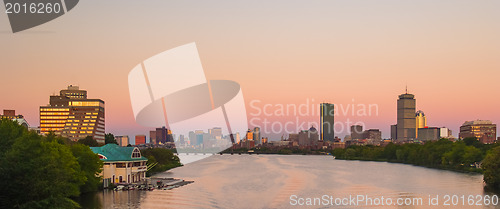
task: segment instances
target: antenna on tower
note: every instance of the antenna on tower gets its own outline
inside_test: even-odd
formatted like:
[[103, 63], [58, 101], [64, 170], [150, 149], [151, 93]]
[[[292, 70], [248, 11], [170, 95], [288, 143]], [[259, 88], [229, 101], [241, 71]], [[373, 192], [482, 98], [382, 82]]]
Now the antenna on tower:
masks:
[[406, 94], [408, 94], [408, 89], [406, 84]]

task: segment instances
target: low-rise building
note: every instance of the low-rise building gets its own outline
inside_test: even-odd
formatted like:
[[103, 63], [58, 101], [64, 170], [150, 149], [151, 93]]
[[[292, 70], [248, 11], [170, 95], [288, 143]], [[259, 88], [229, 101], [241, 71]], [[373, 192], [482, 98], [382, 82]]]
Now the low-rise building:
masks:
[[121, 147], [115, 144], [111, 143], [105, 145], [101, 147], [89, 147], [93, 152], [99, 155], [99, 157], [104, 163], [103, 169], [101, 173], [104, 182], [111, 183], [134, 183], [142, 181], [146, 178], [146, 174], [147, 168], [146, 163], [148, 159], [142, 156], [140, 150], [136, 147]]

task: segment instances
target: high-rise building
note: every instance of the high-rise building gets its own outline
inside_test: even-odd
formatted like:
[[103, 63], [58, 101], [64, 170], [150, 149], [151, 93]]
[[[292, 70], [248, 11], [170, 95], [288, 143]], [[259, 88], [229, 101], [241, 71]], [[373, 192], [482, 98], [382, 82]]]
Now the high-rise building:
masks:
[[409, 94], [406, 90], [406, 93], [399, 95], [399, 98], [397, 102], [397, 133], [396, 133], [398, 141], [406, 141], [416, 139], [416, 135], [417, 129], [415, 113], [416, 109], [416, 101], [413, 94]]
[[334, 104], [326, 103], [321, 103], [320, 106], [320, 140], [323, 141], [334, 141], [335, 136], [334, 129]]
[[423, 111], [420, 110], [416, 112], [416, 138], [418, 138], [418, 129], [427, 127], [427, 124], [426, 117]]
[[491, 121], [487, 120], [476, 120], [474, 121], [466, 121], [460, 128], [459, 138], [463, 139], [469, 137], [475, 137], [482, 143], [488, 144], [495, 143], [496, 139], [496, 124], [493, 124]]
[[350, 127], [351, 131], [351, 140], [362, 139], [363, 139], [363, 126], [359, 125], [354, 125]]
[[156, 128], [156, 130], [154, 131], [150, 131], [150, 137], [151, 139], [150, 143], [155, 144], [164, 144], [168, 142], [174, 142], [173, 136], [171, 130], [164, 128], [166, 127], [162, 127], [160, 128]]
[[78, 86], [74, 86], [70, 85], [67, 90], [61, 90], [59, 96], [50, 96], [49, 104], [46, 106], [40, 106], [40, 130], [42, 134], [48, 134], [49, 132], [53, 132], [57, 135], [68, 138], [73, 141], [77, 141], [88, 136], [92, 136], [98, 143], [104, 143], [105, 126], [104, 101], [100, 99], [87, 99], [87, 92], [84, 90], [80, 90]]
[[255, 140], [255, 144], [257, 145], [262, 143], [261, 140], [261, 136], [260, 129], [259, 127], [255, 127], [253, 133], [253, 139]]
[[255, 140], [253, 139], [254, 133], [253, 135], [253, 130], [249, 129], [248, 130], [246, 134], [246, 138], [245, 141], [250, 140]]
[[147, 143], [146, 142], [146, 135], [136, 135], [135, 138], [135, 145], [139, 145]]
[[393, 124], [395, 125], [391, 125], [391, 139], [396, 140], [397, 138], [397, 124]]

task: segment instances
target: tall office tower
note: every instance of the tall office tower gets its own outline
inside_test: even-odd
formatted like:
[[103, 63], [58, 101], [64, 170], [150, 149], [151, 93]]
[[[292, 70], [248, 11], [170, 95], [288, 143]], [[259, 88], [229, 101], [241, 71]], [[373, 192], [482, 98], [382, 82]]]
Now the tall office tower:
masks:
[[335, 136], [334, 129], [334, 104], [326, 103], [321, 103], [320, 106], [320, 140], [323, 141], [334, 141]]
[[391, 125], [391, 139], [396, 140], [397, 138], [397, 124], [393, 124], [395, 125]]
[[254, 135], [252, 130], [250, 129], [249, 128], [246, 134], [246, 138], [245, 141], [249, 140], [253, 140], [251, 141], [255, 140], [253, 139], [253, 135]]
[[415, 116], [416, 106], [416, 101], [413, 94], [409, 94], [406, 90], [406, 93], [399, 95], [399, 98], [397, 102], [397, 141], [405, 141], [409, 140], [416, 139], [416, 120]]
[[261, 144], [261, 136], [260, 129], [259, 127], [255, 127], [254, 130], [253, 134], [253, 138], [255, 141], [255, 143], [256, 145]]
[[61, 90], [59, 96], [50, 96], [49, 106], [40, 106], [40, 130], [42, 134], [48, 134], [49, 132], [53, 132], [57, 135], [68, 138], [73, 141], [77, 141], [88, 136], [92, 136], [98, 143], [104, 143], [105, 126], [104, 101], [97, 99], [87, 99], [87, 92], [84, 90], [80, 90], [78, 86], [69, 85], [67, 90]]
[[427, 127], [427, 124], [426, 117], [423, 111], [420, 110], [416, 112], [416, 138], [418, 138], [418, 130], [419, 128], [423, 128]]
[[477, 120], [473, 121], [466, 121], [460, 128], [459, 138], [463, 139], [465, 138], [472, 137], [476, 137], [481, 143], [488, 144], [495, 143], [496, 141], [496, 124], [493, 124], [491, 121], [487, 120]]
[[363, 126], [359, 125], [354, 125], [350, 127], [351, 131], [351, 138], [352, 140], [359, 139], [363, 139]]

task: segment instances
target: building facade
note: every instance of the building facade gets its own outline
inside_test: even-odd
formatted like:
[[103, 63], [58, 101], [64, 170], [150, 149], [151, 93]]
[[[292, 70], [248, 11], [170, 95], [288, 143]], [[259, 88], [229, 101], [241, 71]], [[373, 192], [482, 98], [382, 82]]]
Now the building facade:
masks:
[[17, 122], [22, 126], [28, 129], [29, 129], [29, 125], [27, 121], [25, 120], [23, 115], [16, 115], [15, 110], [3, 110], [3, 115], [0, 115], [0, 120], [3, 119], [9, 119]]
[[334, 104], [328, 103], [321, 103], [320, 106], [320, 140], [323, 141], [334, 141], [335, 136], [334, 125]]
[[496, 141], [496, 124], [493, 124], [491, 121], [487, 120], [476, 120], [474, 121], [466, 121], [460, 128], [459, 138], [462, 139], [470, 137], [475, 137], [482, 143], [488, 144], [495, 143]]
[[427, 122], [425, 114], [423, 111], [420, 110], [416, 112], [416, 128], [417, 132], [416, 134], [416, 138], [418, 138], [418, 129], [427, 127]]
[[107, 144], [101, 147], [89, 147], [94, 153], [98, 154], [100, 159], [104, 162], [103, 169], [100, 175], [102, 176], [104, 181], [107, 181], [114, 184], [119, 183], [134, 183], [142, 181], [146, 178], [147, 165], [146, 165], [148, 158], [143, 157], [139, 149], [135, 147], [121, 147], [115, 144], [111, 143], [112, 144]]
[[135, 138], [135, 145], [139, 145], [146, 144], [146, 135], [136, 135]]
[[397, 130], [396, 136], [398, 141], [407, 141], [411, 140], [416, 139], [416, 117], [415, 119], [416, 102], [415, 98], [413, 94], [409, 94], [407, 93], [399, 95], [399, 99], [397, 101], [397, 123], [396, 132]]
[[350, 127], [351, 133], [351, 140], [362, 139], [363, 137], [363, 126], [359, 125], [354, 125]]
[[104, 143], [105, 127], [105, 122], [104, 101], [97, 99], [87, 99], [87, 92], [84, 90], [80, 90], [78, 86], [69, 85], [67, 89], [61, 90], [59, 96], [50, 96], [49, 104], [46, 106], [40, 106], [40, 131], [43, 135], [52, 132], [58, 135], [68, 138], [73, 141], [77, 141], [88, 136], [92, 136], [98, 143]]
[[262, 143], [261, 140], [261, 135], [260, 128], [258, 127], [254, 127], [253, 135], [253, 139], [255, 140], [256, 145], [258, 145]]
[[115, 139], [119, 146], [125, 147], [126, 146], [130, 143], [129, 141], [129, 137], [127, 136], [115, 136]]

